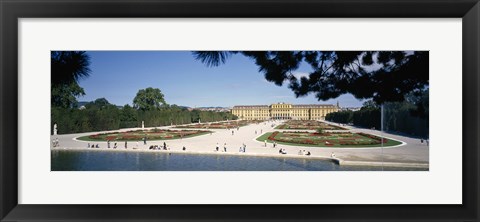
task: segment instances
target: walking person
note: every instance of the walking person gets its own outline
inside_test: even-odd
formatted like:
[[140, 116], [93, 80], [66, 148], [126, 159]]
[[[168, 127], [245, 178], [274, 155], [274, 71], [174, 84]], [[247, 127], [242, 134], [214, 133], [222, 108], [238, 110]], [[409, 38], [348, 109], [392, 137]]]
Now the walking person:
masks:
[[107, 148], [110, 148], [110, 140], [107, 140]]
[[128, 146], [127, 144], [127, 141], [125, 141], [125, 146], [124, 144], [125, 148], [126, 150]]
[[147, 141], [146, 143], [147, 139], [146, 135], [143, 139], [144, 145], [148, 144], [147, 143]]
[[115, 141], [114, 146], [113, 148], [116, 149], [117, 147], [117, 141], [116, 143]]
[[216, 151], [219, 151], [219, 145], [217, 141], [216, 147]]
[[267, 147], [267, 140], [264, 141], [264, 146]]
[[227, 152], [227, 147], [225, 142], [224, 147], [224, 152]]

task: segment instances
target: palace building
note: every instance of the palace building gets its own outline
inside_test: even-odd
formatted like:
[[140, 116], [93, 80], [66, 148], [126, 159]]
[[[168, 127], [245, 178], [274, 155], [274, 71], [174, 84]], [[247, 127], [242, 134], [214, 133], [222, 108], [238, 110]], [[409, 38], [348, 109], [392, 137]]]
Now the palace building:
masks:
[[236, 115], [239, 119], [252, 120], [284, 119], [301, 120], [324, 120], [326, 115], [330, 113], [339, 111], [340, 107], [337, 101], [337, 105], [326, 104], [322, 105], [296, 105], [292, 104], [280, 103], [269, 105], [246, 105], [234, 106], [231, 111], [233, 115]]

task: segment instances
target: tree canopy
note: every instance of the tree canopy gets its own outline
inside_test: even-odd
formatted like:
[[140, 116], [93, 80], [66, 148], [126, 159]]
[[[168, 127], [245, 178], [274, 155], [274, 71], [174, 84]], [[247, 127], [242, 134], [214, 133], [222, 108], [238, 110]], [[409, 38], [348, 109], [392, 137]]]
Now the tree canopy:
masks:
[[[427, 51], [197, 51], [193, 53], [194, 57], [208, 66], [218, 66], [226, 62], [231, 55], [240, 54], [252, 59], [265, 76], [266, 80], [280, 86], [286, 83], [298, 98], [313, 92], [318, 100], [326, 100], [338, 97], [343, 94], [349, 93], [359, 99], [372, 99], [375, 103], [380, 104], [387, 102], [404, 101], [404, 96], [408, 93], [424, 90], [429, 85], [429, 55]], [[312, 69], [308, 76], [296, 77], [295, 72], [302, 62], [306, 62]]]
[[361, 109], [379, 109], [380, 107], [372, 100], [368, 100], [364, 102], [363, 103]]
[[149, 88], [139, 90], [136, 95], [133, 101], [133, 105], [135, 109], [139, 109], [144, 111], [149, 110], [154, 110], [167, 105], [164, 99], [164, 95], [162, 93], [160, 89], [156, 88], [148, 87]]
[[85, 95], [85, 93], [82, 87], [81, 87], [76, 83], [71, 83], [69, 84], [64, 84], [52, 85], [51, 90], [51, 106], [54, 107], [60, 107], [67, 108], [74, 107], [77, 105], [77, 101], [76, 97]]
[[51, 105], [57, 107], [73, 107], [77, 102], [76, 97], [85, 95], [83, 88], [78, 85], [78, 81], [89, 76], [91, 71], [89, 67], [90, 65], [90, 58], [86, 52], [82, 51], [51, 51]]
[[140, 127], [143, 120], [146, 127], [153, 127], [166, 126], [171, 124], [180, 125], [184, 124], [197, 123], [199, 118], [204, 122], [222, 121], [227, 119], [232, 120], [237, 119], [231, 112], [220, 112], [195, 110], [189, 111], [188, 109], [174, 105], [166, 106], [162, 109], [146, 110], [135, 109], [127, 104], [120, 108], [112, 104], [102, 104], [106, 101], [101, 98], [85, 105], [85, 109], [77, 109], [57, 107], [52, 107], [51, 112], [51, 124], [52, 130], [55, 123], [58, 125], [58, 131], [60, 134], [110, 130], [114, 130], [124, 128], [129, 128]]
[[84, 106], [87, 108], [93, 108], [100, 109], [105, 108], [109, 106], [116, 106], [112, 104], [106, 99], [104, 98], [99, 98], [91, 102], [88, 103]]

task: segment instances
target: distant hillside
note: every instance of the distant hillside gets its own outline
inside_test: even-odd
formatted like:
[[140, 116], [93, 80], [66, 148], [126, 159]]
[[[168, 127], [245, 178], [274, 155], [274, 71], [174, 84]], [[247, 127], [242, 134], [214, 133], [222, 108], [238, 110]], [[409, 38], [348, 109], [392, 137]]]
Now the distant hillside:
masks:
[[222, 107], [219, 106], [215, 107], [196, 107], [196, 109], [229, 109], [229, 107]]

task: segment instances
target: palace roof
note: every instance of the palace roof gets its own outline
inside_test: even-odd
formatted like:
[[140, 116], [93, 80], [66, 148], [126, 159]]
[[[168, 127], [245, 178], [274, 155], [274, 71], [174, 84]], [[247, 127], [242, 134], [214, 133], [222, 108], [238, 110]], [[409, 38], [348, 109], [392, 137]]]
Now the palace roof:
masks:
[[[335, 105], [329, 104], [301, 104], [295, 105], [296, 104], [292, 105], [292, 108], [330, 108], [335, 107]], [[271, 107], [268, 105], [239, 105], [237, 106], [233, 106], [233, 109], [255, 109], [263, 108], [267, 109]]]
[[267, 105], [242, 105], [238, 106], [234, 106], [233, 109], [242, 109], [257, 108], [269, 108], [269, 106]]

